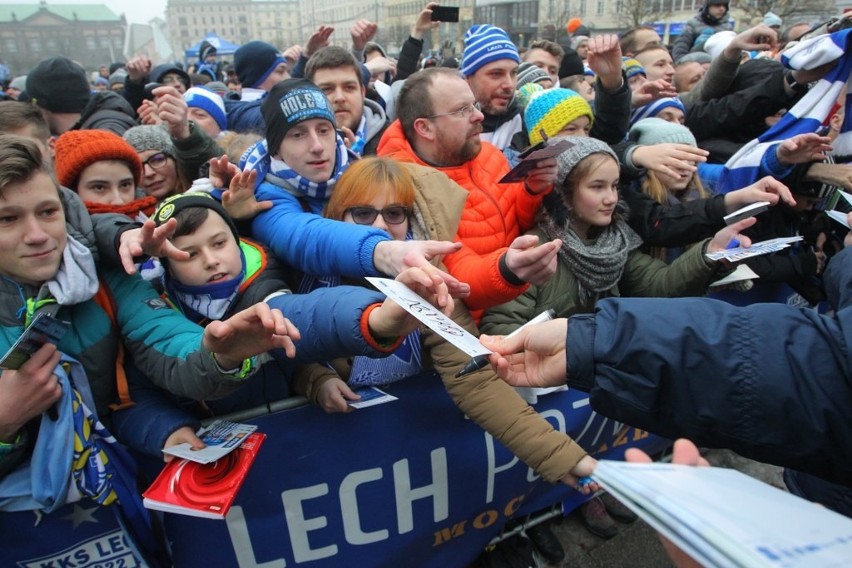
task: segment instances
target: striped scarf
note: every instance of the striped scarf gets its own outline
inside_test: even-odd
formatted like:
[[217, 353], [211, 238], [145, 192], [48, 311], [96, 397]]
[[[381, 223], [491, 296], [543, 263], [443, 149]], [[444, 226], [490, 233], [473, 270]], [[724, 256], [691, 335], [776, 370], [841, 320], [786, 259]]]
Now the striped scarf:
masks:
[[330, 198], [334, 185], [339, 178], [348, 168], [350, 160], [357, 158], [347, 149], [341, 137], [337, 135], [337, 145], [335, 166], [330, 179], [324, 182], [313, 182], [303, 177], [281, 160], [273, 157], [269, 154], [267, 140], [261, 140], [246, 150], [239, 162], [239, 168], [244, 171], [257, 170], [256, 188], [265, 181], [284, 188], [298, 197], [309, 197], [324, 201]]
[[[833, 61], [838, 62], [826, 76], [815, 83], [804, 97], [770, 129], [744, 146], [728, 161], [720, 179], [719, 192], [723, 193], [744, 187], [758, 180], [762, 160], [767, 151], [773, 151], [777, 144], [796, 135], [816, 132], [827, 119], [844, 86], [848, 85], [852, 68], [852, 54], [847, 52], [852, 31], [848, 29], [828, 35], [824, 35], [803, 41], [793, 47], [782, 56], [782, 64], [792, 69], [812, 69]], [[833, 143], [834, 155], [852, 154], [852, 113], [847, 113], [838, 138]], [[847, 89], [846, 102], [847, 109], [852, 98], [852, 89]]]

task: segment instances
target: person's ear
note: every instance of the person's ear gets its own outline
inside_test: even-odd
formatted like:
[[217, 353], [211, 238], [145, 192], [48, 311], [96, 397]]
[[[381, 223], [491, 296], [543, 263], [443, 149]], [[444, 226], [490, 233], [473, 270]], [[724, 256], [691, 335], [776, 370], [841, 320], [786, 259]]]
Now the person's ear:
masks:
[[430, 141], [436, 141], [437, 134], [433, 122], [424, 117], [415, 119], [413, 126], [418, 137]]

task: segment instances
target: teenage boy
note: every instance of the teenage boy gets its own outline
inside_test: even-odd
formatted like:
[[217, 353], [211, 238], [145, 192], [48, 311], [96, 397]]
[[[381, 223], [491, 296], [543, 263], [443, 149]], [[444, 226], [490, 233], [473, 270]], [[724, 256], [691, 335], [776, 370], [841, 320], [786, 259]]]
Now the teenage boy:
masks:
[[325, 94], [333, 106], [336, 126], [344, 131], [347, 137], [351, 140], [350, 149], [359, 156], [374, 155], [382, 134], [389, 124], [384, 110], [378, 103], [366, 98], [366, 91], [360, 66], [350, 52], [338, 46], [328, 46], [318, 51], [309, 59], [305, 69], [305, 77], [317, 85]]

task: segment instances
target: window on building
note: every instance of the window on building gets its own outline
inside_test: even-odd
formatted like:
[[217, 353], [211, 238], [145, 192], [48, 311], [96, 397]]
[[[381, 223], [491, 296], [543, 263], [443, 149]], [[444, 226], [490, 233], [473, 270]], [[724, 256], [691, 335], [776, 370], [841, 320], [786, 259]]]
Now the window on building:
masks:
[[5, 40], [5, 47], [4, 51], [11, 53], [18, 53], [18, 47], [16, 42], [14, 38], [10, 38]]
[[178, 25], [182, 27], [186, 26], [187, 25], [187, 21], [186, 17], [182, 16], [181, 15], [178, 19]]
[[93, 50], [97, 48], [96, 38], [93, 36], [87, 36], [86, 39], [86, 45], [87, 49]]
[[581, 16], [585, 16], [586, 14], [587, 8], [587, 4], [586, 0], [580, 0], [579, 2], [578, 11], [578, 15]]

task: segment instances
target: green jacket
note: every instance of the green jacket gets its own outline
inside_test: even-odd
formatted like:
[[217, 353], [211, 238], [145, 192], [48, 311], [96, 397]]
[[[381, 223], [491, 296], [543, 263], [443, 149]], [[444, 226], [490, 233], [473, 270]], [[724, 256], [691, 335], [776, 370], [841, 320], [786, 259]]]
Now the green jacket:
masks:
[[[720, 267], [708, 265], [703, 257], [709, 239], [694, 245], [670, 265], [637, 250], [629, 254], [622, 277], [615, 286], [606, 293], [584, 303], [580, 297], [578, 280], [564, 261], [560, 258], [556, 274], [544, 285], [534, 285], [514, 300], [487, 310], [480, 323], [480, 329], [487, 334], [507, 334], [547, 309], [555, 309], [557, 317], [563, 318], [579, 313], [592, 313], [598, 300], [607, 297], [667, 297], [698, 296], [706, 294], [708, 285], [724, 275]], [[531, 233], [539, 236], [541, 243], [551, 239], [541, 230], [537, 229]]]

